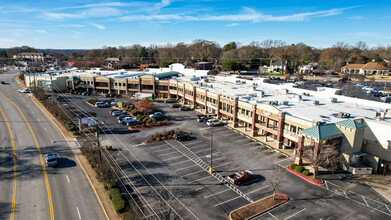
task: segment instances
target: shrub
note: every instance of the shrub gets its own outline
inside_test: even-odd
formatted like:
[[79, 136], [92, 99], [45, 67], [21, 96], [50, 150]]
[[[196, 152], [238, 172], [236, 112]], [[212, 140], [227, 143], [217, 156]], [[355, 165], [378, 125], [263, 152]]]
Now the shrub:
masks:
[[120, 192], [118, 188], [111, 188], [109, 192], [109, 198], [112, 200], [115, 195], [120, 195]]
[[138, 113], [137, 109], [133, 109], [130, 113], [130, 114], [135, 115], [137, 114], [135, 113]]
[[103, 181], [104, 190], [105, 188], [107, 190], [108, 189], [107, 186], [107, 182], [105, 181]]
[[295, 170], [297, 173], [301, 173], [303, 169], [303, 167], [301, 166], [297, 166], [296, 165]]
[[146, 123], [148, 120], [148, 118], [144, 117], [142, 121], [142, 122]]
[[308, 170], [304, 170], [303, 172], [302, 170], [302, 175], [307, 176], [309, 175], [309, 171]]
[[130, 213], [128, 212], [126, 212], [122, 214], [121, 219], [122, 220], [130, 220], [134, 219]]
[[122, 198], [120, 194], [119, 196], [114, 197], [112, 201], [114, 207], [116, 212], [119, 213], [125, 208], [125, 202]]
[[289, 167], [291, 170], [295, 170], [295, 169], [297, 165], [294, 163], [293, 163], [289, 165]]

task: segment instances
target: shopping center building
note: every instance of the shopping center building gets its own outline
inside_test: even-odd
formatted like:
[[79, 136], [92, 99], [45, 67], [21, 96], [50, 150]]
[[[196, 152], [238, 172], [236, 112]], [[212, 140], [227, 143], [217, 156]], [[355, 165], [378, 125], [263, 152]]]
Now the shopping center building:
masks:
[[[175, 98], [184, 105], [190, 106], [200, 113], [213, 115], [225, 122], [228, 126], [278, 149], [291, 149], [298, 162], [315, 160], [321, 156], [322, 147], [336, 142], [344, 160], [341, 164], [341, 168], [350, 172], [358, 174], [373, 173], [387, 173], [391, 167], [391, 104], [336, 95], [336, 89], [320, 87], [315, 91], [306, 90], [297, 88], [291, 83], [277, 85], [264, 82], [263, 78], [254, 78], [253, 80], [243, 79], [236, 75], [232, 76], [208, 76], [208, 70], [185, 69], [182, 64], [172, 64], [169, 68], [149, 69], [142, 71], [104, 71], [99, 69], [83, 70], [75, 69], [52, 73], [25, 75], [26, 86], [31, 86], [34, 80], [47, 82], [38, 84], [48, 85], [52, 82], [58, 90], [68, 89], [95, 92], [101, 94], [119, 94], [125, 96], [132, 96], [137, 93], [152, 93], [155, 99]], [[309, 159], [302, 151], [311, 145], [312, 154]]]

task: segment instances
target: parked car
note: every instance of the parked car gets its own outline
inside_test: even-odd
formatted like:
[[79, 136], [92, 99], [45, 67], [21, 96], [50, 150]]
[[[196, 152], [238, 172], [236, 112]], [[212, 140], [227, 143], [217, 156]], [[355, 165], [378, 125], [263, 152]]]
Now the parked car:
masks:
[[180, 141], [186, 140], [190, 140], [190, 136], [191, 135], [182, 133], [178, 133], [174, 135], [174, 139]]
[[236, 170], [238, 171], [233, 174], [228, 176], [228, 180], [233, 184], [235, 184], [239, 185], [243, 183], [247, 182], [253, 179], [254, 179], [255, 176], [251, 171], [247, 170]]
[[188, 111], [193, 110], [189, 107], [185, 106], [180, 106], [182, 107], [179, 107], [181, 111]]
[[149, 115], [150, 118], [154, 118], [160, 116], [161, 116], [164, 114], [160, 112], [156, 112], [154, 113]]
[[211, 126], [223, 125], [222, 124], [222, 122], [220, 120], [216, 119], [209, 119], [208, 121], [207, 119], [206, 125]]
[[119, 111], [117, 111], [113, 113], [113, 116], [118, 116], [127, 112]]
[[55, 153], [49, 153], [44, 155], [45, 161], [46, 166], [57, 166], [59, 163], [59, 155]]
[[209, 118], [205, 115], [197, 115], [197, 122], [201, 122], [199, 123], [206, 122], [208, 119]]
[[168, 99], [163, 102], [167, 103], [175, 103], [178, 101], [175, 99]]
[[19, 89], [18, 92], [21, 93], [28, 93], [31, 91], [28, 89]]
[[139, 124], [143, 123], [142, 122], [135, 120], [133, 121], [127, 122], [126, 125], [129, 126]]
[[130, 117], [131, 116], [127, 113], [117, 116], [117, 120], [122, 120], [126, 117]]
[[2, 84], [6, 84], [5, 81], [1, 81], [0, 83]]
[[128, 116], [118, 119], [118, 122], [121, 123], [126, 120], [133, 119], [134, 119], [134, 118], [130, 116]]
[[116, 105], [118, 104], [118, 100], [114, 100], [112, 101], [111, 101], [110, 105], [113, 105], [111, 106]]
[[121, 122], [123, 125], [126, 125], [135, 121], [137, 121], [137, 119], [135, 118], [130, 117], [128, 118], [127, 118]]
[[180, 108], [181, 106], [181, 104], [177, 103], [175, 103], [171, 105], [171, 108]]
[[387, 96], [385, 97], [381, 97], [381, 100], [384, 102], [391, 103], [391, 96]]
[[159, 115], [152, 118], [153, 119], [157, 121], [161, 121], [167, 119], [167, 117], [163, 115]]
[[104, 107], [109, 107], [109, 104], [105, 102], [98, 102], [94, 105], [97, 107], [101, 107], [99, 108]]
[[112, 116], [114, 112], [119, 111], [121, 110], [113, 109], [110, 111], [110, 113]]

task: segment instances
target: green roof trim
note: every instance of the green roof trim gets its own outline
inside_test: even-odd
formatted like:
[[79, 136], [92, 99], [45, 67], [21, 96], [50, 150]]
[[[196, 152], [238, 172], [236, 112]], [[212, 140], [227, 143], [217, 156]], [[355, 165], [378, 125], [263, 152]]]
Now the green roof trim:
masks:
[[348, 120], [344, 120], [334, 123], [337, 125], [338, 125], [348, 128], [355, 130], [362, 128], [363, 128], [366, 126], [356, 121], [351, 119], [346, 119]]
[[338, 128], [335, 124], [322, 124], [320, 125], [299, 131], [299, 134], [310, 137], [314, 139], [319, 140], [329, 137], [340, 135], [344, 134]]
[[176, 76], [180, 75], [180, 73], [175, 71], [171, 71], [169, 72], [159, 73], [152, 76], [154, 76], [158, 78], [158, 79], [165, 78], [169, 77]]

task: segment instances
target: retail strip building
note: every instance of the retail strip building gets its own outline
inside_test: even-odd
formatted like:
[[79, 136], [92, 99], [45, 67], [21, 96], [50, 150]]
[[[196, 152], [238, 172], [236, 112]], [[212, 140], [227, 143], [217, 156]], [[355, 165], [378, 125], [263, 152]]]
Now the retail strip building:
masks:
[[[391, 108], [390, 104], [336, 95], [336, 89], [320, 87], [316, 91], [312, 91], [296, 88], [290, 83], [278, 85], [265, 83], [263, 78], [256, 78], [252, 80], [242, 79], [237, 76], [208, 76], [208, 70], [185, 69], [182, 64], [173, 64], [168, 68], [150, 69], [140, 72], [122, 70], [118, 71], [104, 71], [99, 69], [83, 70], [73, 69], [59, 72], [25, 75], [26, 86], [31, 86], [35, 80], [42, 85], [50, 85], [58, 90], [74, 90], [89, 91], [104, 94], [110, 93], [131, 96], [139, 92], [153, 93], [155, 99], [176, 98], [184, 105], [190, 106], [200, 113], [215, 115], [229, 126], [252, 137], [259, 139], [276, 148], [294, 149], [293, 153], [299, 163], [303, 160], [313, 160], [320, 156], [323, 147], [330, 143], [337, 143], [344, 160], [341, 164], [341, 168], [350, 172], [358, 174], [375, 173], [388, 173], [391, 167]], [[308, 158], [302, 150], [311, 145], [312, 158]]]

